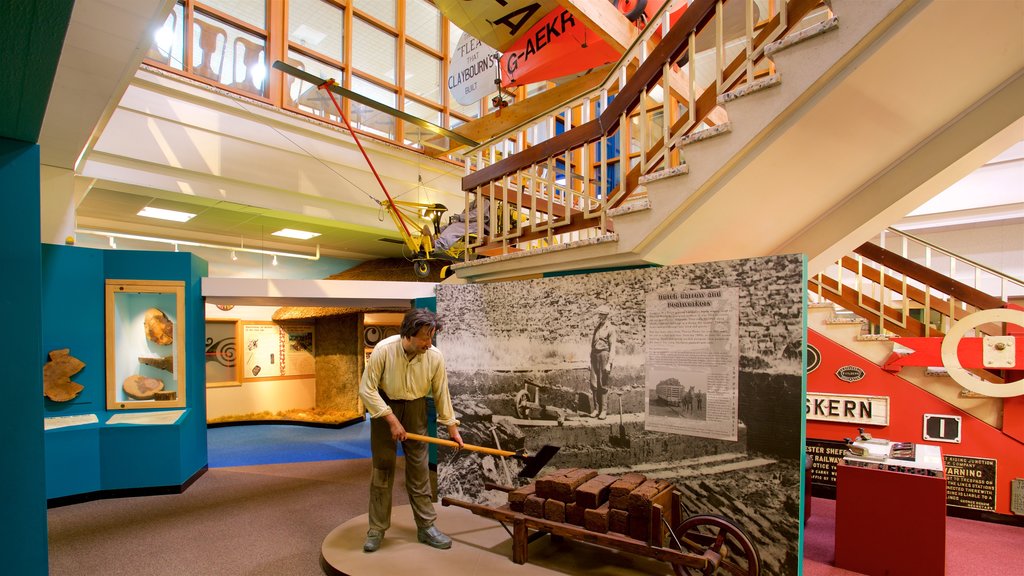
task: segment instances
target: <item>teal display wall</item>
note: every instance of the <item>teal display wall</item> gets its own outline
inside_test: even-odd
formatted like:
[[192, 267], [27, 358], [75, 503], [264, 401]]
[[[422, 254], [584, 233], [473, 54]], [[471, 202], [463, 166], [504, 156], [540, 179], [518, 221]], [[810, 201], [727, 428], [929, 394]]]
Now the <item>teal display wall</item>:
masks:
[[48, 574], [46, 502], [44, 484], [43, 410], [41, 401], [40, 324], [40, 159], [37, 145], [0, 138], [0, 188], [5, 208], [0, 213], [0, 265], [5, 279], [0, 284], [0, 301], [4, 314], [4, 330], [0, 332], [5, 367], [0, 387], [6, 408], [0, 422], [0, 459], [3, 463], [4, 488], [0, 493], [0, 553], [5, 573], [23, 575]]
[[[207, 271], [207, 263], [189, 253], [99, 250], [69, 246], [44, 245], [42, 251], [42, 358], [51, 351], [66, 348], [86, 366], [71, 379], [85, 387], [75, 399], [63, 403], [44, 399], [44, 416], [53, 417], [94, 414], [98, 423], [51, 429], [45, 432], [46, 498], [51, 500], [117, 491], [177, 491], [207, 466], [204, 350], [205, 324], [200, 282]], [[127, 411], [106, 410], [105, 279], [183, 281], [185, 285], [185, 414], [171, 425], [106, 424], [110, 416]]]

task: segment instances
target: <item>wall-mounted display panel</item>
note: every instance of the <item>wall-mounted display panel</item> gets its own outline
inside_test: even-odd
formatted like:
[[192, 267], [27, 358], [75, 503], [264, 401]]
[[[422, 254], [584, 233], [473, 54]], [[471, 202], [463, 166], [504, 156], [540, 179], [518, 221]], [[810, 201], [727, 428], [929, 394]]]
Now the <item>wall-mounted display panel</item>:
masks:
[[208, 388], [217, 387], [241, 386], [241, 367], [238, 361], [237, 343], [239, 339], [238, 332], [241, 326], [237, 319], [206, 319], [205, 361], [206, 383]]
[[257, 380], [299, 378], [313, 377], [315, 373], [314, 338], [314, 329], [313, 325], [283, 324], [272, 322], [241, 322], [242, 345], [241, 350], [241, 377], [242, 381]]
[[107, 410], [186, 406], [184, 281], [169, 281], [107, 280], [105, 288], [106, 332]]

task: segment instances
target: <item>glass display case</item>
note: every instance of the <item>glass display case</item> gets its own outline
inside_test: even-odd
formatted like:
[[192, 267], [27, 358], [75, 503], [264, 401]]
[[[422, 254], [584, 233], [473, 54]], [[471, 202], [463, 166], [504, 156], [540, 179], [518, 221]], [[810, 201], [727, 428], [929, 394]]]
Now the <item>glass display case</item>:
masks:
[[184, 281], [169, 281], [107, 280], [105, 293], [106, 333], [107, 409], [141, 409], [184, 407], [186, 403], [185, 374], [185, 342]]

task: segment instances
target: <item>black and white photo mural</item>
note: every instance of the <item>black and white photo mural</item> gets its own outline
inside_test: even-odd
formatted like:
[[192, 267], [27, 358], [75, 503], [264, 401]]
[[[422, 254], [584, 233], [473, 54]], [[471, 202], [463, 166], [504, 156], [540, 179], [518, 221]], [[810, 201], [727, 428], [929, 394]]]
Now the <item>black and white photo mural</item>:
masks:
[[[801, 254], [761, 258], [555, 277], [489, 284], [439, 285], [436, 305], [444, 325], [436, 343], [446, 357], [451, 395], [466, 443], [534, 453], [544, 444], [561, 447], [542, 474], [555, 469], [583, 467], [614, 475], [636, 472], [672, 482], [682, 494], [684, 516], [707, 512], [730, 518], [756, 545], [767, 574], [797, 574], [802, 450], [804, 314], [806, 294], [805, 263]], [[504, 491], [485, 489], [485, 483], [516, 487], [529, 481], [516, 477], [521, 465], [517, 460], [443, 449], [439, 451], [438, 484], [442, 495], [497, 506], [507, 501]]]

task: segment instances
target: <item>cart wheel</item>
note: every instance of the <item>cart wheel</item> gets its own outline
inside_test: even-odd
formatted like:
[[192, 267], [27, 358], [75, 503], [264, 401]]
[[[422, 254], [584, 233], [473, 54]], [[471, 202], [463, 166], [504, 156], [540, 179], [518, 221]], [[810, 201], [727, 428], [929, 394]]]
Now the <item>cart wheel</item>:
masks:
[[528, 391], [522, 390], [515, 396], [515, 404], [517, 417], [521, 419], [530, 419], [530, 407], [529, 409], [530, 400]]
[[430, 273], [430, 267], [429, 263], [425, 260], [416, 260], [413, 264], [414, 272], [417, 277], [424, 278], [428, 277]]
[[675, 530], [676, 535], [688, 551], [701, 555], [711, 551], [711, 557], [721, 558], [703, 570], [672, 564], [673, 570], [677, 576], [687, 576], [701, 574], [727, 574], [735, 576], [756, 576], [760, 574], [761, 564], [760, 557], [754, 544], [734, 522], [722, 516], [707, 514], [699, 514], [686, 519]]

